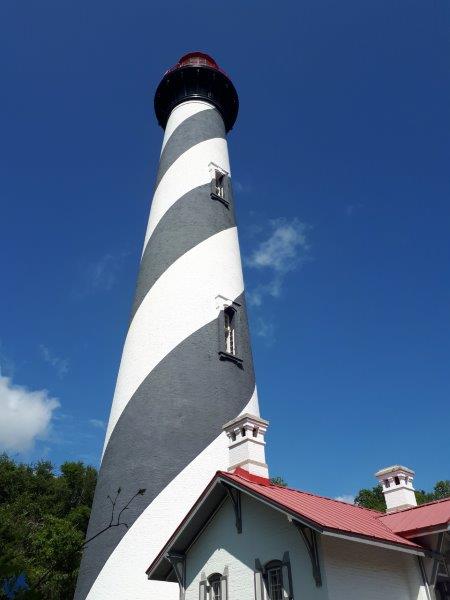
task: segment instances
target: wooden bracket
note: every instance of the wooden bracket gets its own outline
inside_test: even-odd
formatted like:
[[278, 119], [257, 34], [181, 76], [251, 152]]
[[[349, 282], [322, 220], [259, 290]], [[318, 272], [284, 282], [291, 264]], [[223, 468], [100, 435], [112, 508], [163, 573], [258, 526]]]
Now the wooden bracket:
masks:
[[311, 562], [313, 576], [317, 587], [322, 587], [322, 581], [319, 557], [316, 531], [306, 526], [295, 520], [292, 521], [299, 532], [304, 542], [309, 554]]

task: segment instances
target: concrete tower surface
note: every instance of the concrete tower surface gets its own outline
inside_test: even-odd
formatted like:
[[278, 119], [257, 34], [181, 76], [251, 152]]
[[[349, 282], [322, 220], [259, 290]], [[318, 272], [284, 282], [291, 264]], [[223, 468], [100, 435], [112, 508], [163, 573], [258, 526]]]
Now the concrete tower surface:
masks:
[[[106, 435], [101, 466], [87, 536], [88, 541], [83, 555], [75, 598], [79, 600], [147, 600], [152, 597], [170, 600], [177, 597], [178, 589], [175, 584], [147, 581], [145, 570], [216, 471], [228, 468], [228, 441], [222, 425], [243, 413], [259, 414], [244, 295], [244, 287], [234, 208], [226, 134], [233, 127], [238, 111], [238, 99], [233, 83], [210, 56], [197, 52], [186, 55], [164, 75], [155, 95], [156, 116], [165, 133], [129, 327], [126, 337]], [[112, 501], [118, 496], [111, 522]]]

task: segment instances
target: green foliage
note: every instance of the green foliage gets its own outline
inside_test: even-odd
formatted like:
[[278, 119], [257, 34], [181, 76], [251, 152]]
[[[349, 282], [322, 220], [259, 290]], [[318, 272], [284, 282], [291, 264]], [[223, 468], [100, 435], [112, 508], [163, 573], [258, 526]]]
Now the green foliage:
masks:
[[80, 559], [96, 482], [97, 473], [94, 468], [80, 463], [66, 462], [61, 467], [60, 474], [55, 474], [52, 463], [44, 461], [29, 465], [17, 463], [4, 454], [0, 459], [0, 600], [13, 597], [18, 600], [44, 599], [49, 600], [65, 600], [73, 597]]
[[277, 485], [281, 487], [287, 487], [288, 484], [285, 481], [281, 476], [277, 476], [270, 478], [270, 482], [274, 485]]
[[[355, 498], [355, 504], [367, 508], [377, 510], [382, 512], [386, 512], [386, 505], [385, 503], [381, 485], [377, 485], [371, 489], [361, 489]], [[450, 479], [436, 482], [432, 492], [427, 492], [423, 490], [416, 490], [415, 494], [416, 496], [417, 504], [420, 505], [425, 503], [450, 497]]]
[[354, 503], [359, 506], [366, 508], [383, 512], [386, 510], [386, 506], [382, 489], [382, 485], [378, 485], [370, 489], [361, 489], [357, 495], [356, 495]]

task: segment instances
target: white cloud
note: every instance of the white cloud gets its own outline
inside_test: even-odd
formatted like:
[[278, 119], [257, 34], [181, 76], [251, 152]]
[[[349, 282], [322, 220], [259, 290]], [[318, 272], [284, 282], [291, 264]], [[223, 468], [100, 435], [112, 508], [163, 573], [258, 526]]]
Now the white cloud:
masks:
[[343, 494], [343, 495], [335, 497], [334, 499], [340, 501], [350, 504], [354, 504], [355, 496], [350, 494]]
[[128, 252], [122, 252], [117, 254], [107, 253], [98, 259], [82, 266], [81, 282], [72, 292], [72, 296], [77, 299], [83, 298], [89, 295], [100, 292], [110, 292], [118, 282], [120, 274], [126, 258], [129, 254]]
[[69, 371], [69, 360], [61, 358], [54, 355], [52, 353], [45, 345], [42, 344], [38, 347], [45, 362], [49, 364], [57, 371], [58, 377], [63, 378]]
[[117, 263], [115, 257], [111, 254], [106, 254], [97, 261], [90, 264], [88, 268], [88, 277], [94, 290], [101, 290], [110, 291], [116, 283], [117, 277]]
[[101, 429], [105, 429], [105, 422], [99, 419], [90, 419], [89, 422], [93, 427]]
[[274, 334], [275, 328], [272, 322], [268, 322], [261, 318], [256, 319], [255, 327], [253, 330], [258, 336], [264, 338], [268, 345], [271, 345], [274, 340]]
[[271, 268], [277, 272], [285, 273], [295, 267], [298, 263], [300, 257], [298, 251], [310, 249], [307, 243], [305, 232], [308, 228], [296, 218], [289, 222], [285, 219], [277, 219], [270, 222], [272, 233], [268, 239], [260, 243], [259, 247], [253, 252], [247, 262], [249, 266], [260, 268]]
[[91, 287], [92, 291], [110, 291], [117, 283], [119, 274], [122, 268], [124, 260], [129, 253], [124, 252], [116, 255], [108, 253], [103, 256], [98, 260], [88, 265], [87, 274], [88, 283]]
[[31, 391], [24, 387], [12, 384], [11, 379], [0, 374], [0, 450], [11, 452], [25, 452], [31, 450], [36, 440], [46, 438], [50, 432], [53, 411], [61, 405], [58, 400], [49, 396], [47, 390]]
[[267, 239], [261, 242], [246, 261], [247, 266], [262, 271], [266, 270], [271, 274], [268, 281], [261, 283], [247, 293], [249, 303], [255, 306], [260, 306], [265, 296], [280, 297], [286, 274], [293, 270], [308, 258], [309, 246], [306, 233], [309, 227], [295, 218], [290, 221], [280, 218], [270, 222], [271, 233]]

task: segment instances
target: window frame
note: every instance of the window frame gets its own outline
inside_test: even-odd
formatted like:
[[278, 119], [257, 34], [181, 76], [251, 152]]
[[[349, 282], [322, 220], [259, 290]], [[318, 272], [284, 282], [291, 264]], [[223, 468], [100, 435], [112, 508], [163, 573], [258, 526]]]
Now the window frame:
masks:
[[280, 569], [281, 587], [282, 600], [294, 600], [292, 574], [290, 560], [289, 551], [285, 551], [281, 560], [279, 559], [273, 559], [262, 565], [259, 559], [255, 559], [254, 577], [255, 579], [255, 600], [271, 600], [270, 589], [269, 574], [271, 570]]
[[[240, 349], [240, 342], [239, 333], [241, 330], [241, 305], [238, 303], [227, 299], [220, 295], [215, 298], [219, 301], [217, 307], [219, 311], [218, 322], [218, 353], [220, 360], [228, 360], [233, 362], [242, 368], [243, 360], [239, 355]], [[233, 348], [234, 352], [230, 352], [227, 345], [226, 326], [226, 313], [229, 313], [233, 311], [231, 322], [233, 323]]]
[[[230, 191], [230, 182], [229, 173], [224, 169], [214, 163], [210, 163], [209, 168], [211, 176], [210, 191], [210, 195], [211, 199], [219, 201], [229, 209], [231, 196]], [[219, 188], [218, 182], [220, 179], [221, 185]]]
[[[283, 575], [283, 565], [282, 561], [278, 560], [273, 560], [265, 565], [265, 569], [266, 587], [268, 600], [283, 600], [285, 596], [285, 585]], [[271, 588], [271, 581], [270, 576], [272, 572], [278, 572], [279, 576], [279, 597], [272, 597], [273, 590]]]
[[[211, 575], [207, 578], [208, 584], [208, 588], [209, 600], [224, 600], [222, 597], [222, 587], [221, 583], [222, 579], [222, 574], [216, 572]], [[218, 590], [219, 596], [218, 598], [215, 596], [214, 585], [218, 583]]]

